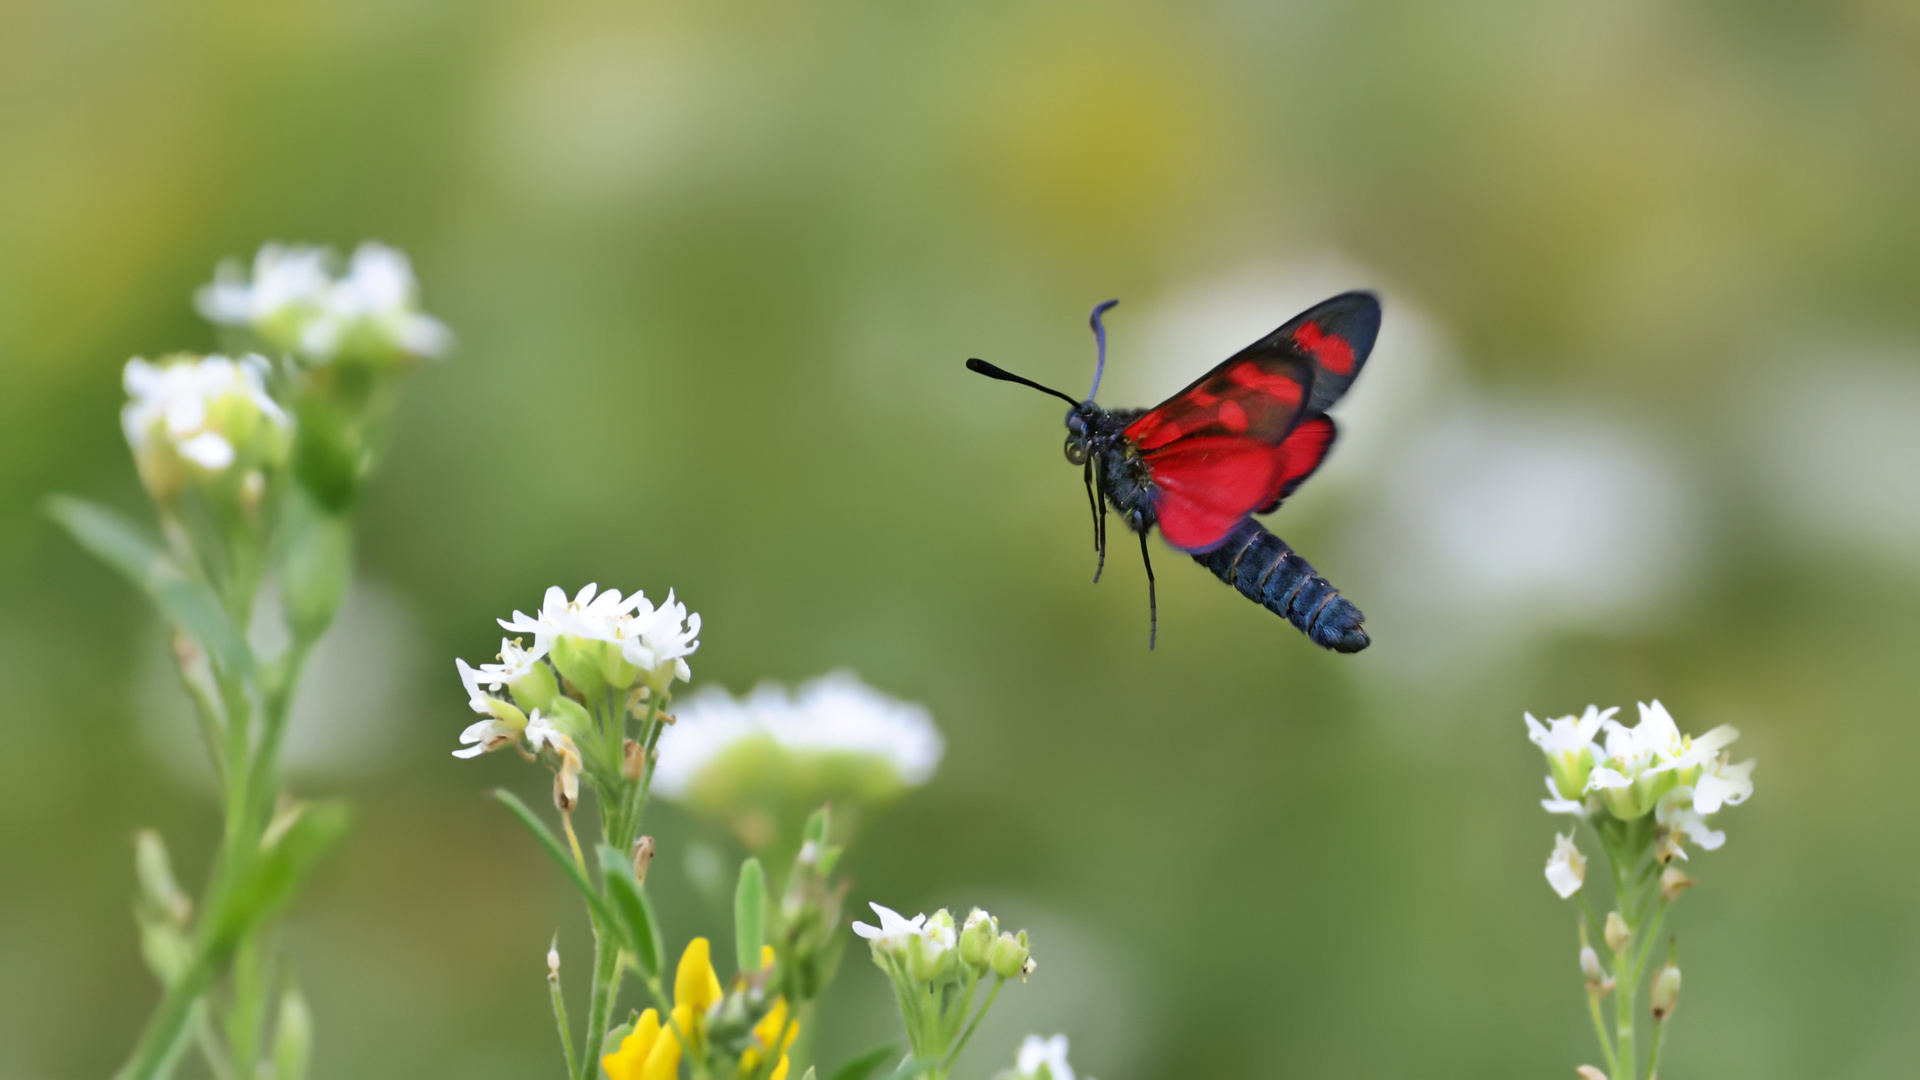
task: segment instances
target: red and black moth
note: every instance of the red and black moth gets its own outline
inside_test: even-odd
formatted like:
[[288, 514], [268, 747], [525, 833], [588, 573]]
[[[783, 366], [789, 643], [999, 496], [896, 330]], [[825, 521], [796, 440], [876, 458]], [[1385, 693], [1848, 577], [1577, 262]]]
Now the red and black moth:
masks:
[[966, 362], [972, 371], [1037, 389], [1068, 401], [1066, 454], [1070, 463], [1082, 466], [1094, 522], [1094, 544], [1103, 570], [1109, 506], [1140, 536], [1150, 595], [1150, 649], [1157, 635], [1157, 610], [1146, 534], [1157, 525], [1168, 544], [1190, 555], [1250, 599], [1280, 615], [1325, 649], [1353, 653], [1369, 645], [1363, 615], [1288, 545], [1251, 518], [1272, 511], [1320, 466], [1338, 431], [1326, 411], [1346, 393], [1372, 349], [1382, 319], [1378, 300], [1368, 292], [1349, 292], [1320, 303], [1237, 353], [1158, 406], [1148, 410], [1106, 410], [1093, 401], [1104, 368], [1105, 332], [1101, 317], [1116, 301], [1096, 305], [1090, 318], [1099, 350], [1094, 386], [1084, 402], [975, 358]]

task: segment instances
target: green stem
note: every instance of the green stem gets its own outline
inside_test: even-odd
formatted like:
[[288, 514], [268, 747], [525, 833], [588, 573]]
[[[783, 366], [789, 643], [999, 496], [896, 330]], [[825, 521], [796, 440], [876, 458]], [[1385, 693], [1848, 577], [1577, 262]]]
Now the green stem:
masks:
[[595, 937], [594, 967], [585, 1045], [575, 1076], [580, 1080], [593, 1080], [600, 1050], [608, 1029], [607, 1021], [621, 976], [618, 945], [613, 941], [613, 928], [602, 926], [596, 918], [593, 926]]
[[941, 1066], [942, 1073], [951, 1069], [984, 1017], [993, 1006], [994, 1002], [1007, 980], [996, 975], [996, 981], [978, 1012], [974, 1014], [972, 1020]]
[[151, 1080], [160, 1075], [174, 1053], [184, 1031], [195, 1014], [195, 1008], [210, 983], [215, 965], [213, 957], [203, 949], [196, 951], [188, 966], [165, 992], [139, 1039], [129, 1060], [115, 1076], [115, 1080]]
[[1666, 1024], [1665, 1019], [1654, 1022], [1650, 1043], [1651, 1043], [1647, 1076], [1649, 1080], [1657, 1080], [1657, 1074]]
[[1618, 1067], [1614, 1048], [1606, 1030], [1598, 989], [1588, 989], [1587, 994], [1591, 1016], [1607, 1067], [1609, 1076], [1617, 1072]]

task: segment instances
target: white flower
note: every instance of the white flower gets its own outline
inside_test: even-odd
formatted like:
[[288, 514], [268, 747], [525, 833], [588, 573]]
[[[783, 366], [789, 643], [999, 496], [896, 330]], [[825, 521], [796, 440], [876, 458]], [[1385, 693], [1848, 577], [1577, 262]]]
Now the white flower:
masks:
[[684, 658], [698, 649], [701, 620], [699, 613], [689, 613], [685, 604], [676, 601], [671, 589], [667, 600], [656, 609], [639, 593], [630, 599], [637, 609], [623, 628], [622, 653], [626, 662], [648, 674], [651, 688], [663, 693], [674, 679], [690, 680], [690, 670]]
[[467, 748], [453, 751], [452, 755], [459, 758], [473, 758], [490, 751], [510, 744], [518, 738], [523, 730], [504, 720], [491, 716], [473, 724], [460, 732], [459, 741]]
[[1601, 712], [1596, 706], [1589, 705], [1584, 715], [1578, 718], [1569, 715], [1550, 721], [1550, 727], [1542, 724], [1529, 713], [1522, 714], [1529, 731], [1529, 738], [1546, 753], [1577, 753], [1583, 750], [1591, 750], [1593, 738], [1618, 710], [1617, 706]]
[[1550, 812], [1574, 812], [1561, 808], [1585, 794], [1595, 759], [1594, 737], [1619, 709], [1613, 708], [1602, 711], [1590, 704], [1584, 715], [1576, 719], [1571, 715], [1552, 720], [1550, 726], [1544, 725], [1529, 713], [1522, 714], [1531, 739], [1545, 753], [1550, 769], [1549, 785], [1553, 804], [1547, 807]]
[[1583, 886], [1586, 866], [1586, 859], [1574, 844], [1572, 833], [1562, 835], [1556, 833], [1556, 843], [1545, 868], [1545, 875], [1549, 884], [1562, 899], [1569, 898]]
[[1028, 1035], [1023, 1042], [1016, 1059], [1016, 1071], [1021, 1080], [1035, 1080], [1043, 1077], [1047, 1080], [1075, 1080], [1075, 1074], [1068, 1061], [1069, 1038], [1063, 1034], [1057, 1034], [1046, 1040], [1037, 1035]]
[[944, 743], [928, 711], [920, 705], [899, 701], [868, 687], [850, 672], [838, 671], [803, 684], [793, 696], [777, 685], [763, 684], [741, 701], [714, 687], [691, 697], [662, 737], [653, 791], [675, 798], [687, 796], [707, 769], [735, 747], [750, 740], [767, 740], [800, 760], [812, 761], [834, 755], [857, 755], [881, 763], [899, 783], [915, 787], [930, 778], [944, 752]]
[[1713, 829], [1708, 825], [1702, 812], [1695, 805], [1695, 789], [1682, 786], [1667, 792], [1660, 800], [1656, 809], [1656, 821], [1667, 831], [1660, 848], [1663, 853], [1688, 858], [1682, 843], [1691, 842], [1708, 851], [1717, 850], [1725, 843], [1725, 833]]
[[217, 324], [260, 327], [291, 311], [318, 309], [332, 283], [326, 267], [327, 253], [322, 248], [268, 243], [257, 252], [253, 265], [251, 283], [237, 260], [224, 260], [216, 269], [214, 282], [196, 293], [196, 306], [203, 316]]
[[1751, 774], [1757, 761], [1749, 760], [1737, 765], [1729, 765], [1716, 761], [1698, 778], [1693, 787], [1693, 806], [1700, 814], [1712, 814], [1727, 806], [1739, 805], [1752, 795], [1753, 789]]
[[1549, 793], [1549, 798], [1541, 800], [1542, 807], [1550, 813], [1571, 815], [1584, 818], [1588, 812], [1585, 802], [1579, 799], [1561, 799], [1553, 777], [1544, 777]]
[[922, 936], [925, 931], [928, 917], [921, 913], [910, 919], [905, 918], [891, 909], [870, 901], [870, 907], [881, 921], [878, 927], [857, 920], [852, 923], [852, 928], [857, 936], [885, 947], [899, 948]]
[[290, 444], [291, 420], [265, 389], [266, 360], [253, 354], [236, 360], [217, 355], [200, 358], [181, 358], [156, 364], [135, 357], [124, 366], [123, 383], [130, 399], [121, 412], [123, 430], [150, 491], [162, 499], [177, 491], [184, 478], [177, 465], [181, 459], [213, 475], [225, 471], [244, 455], [248, 467], [277, 463]]
[[310, 362], [326, 364], [357, 342], [378, 350], [428, 358], [442, 355], [452, 347], [452, 335], [445, 325], [420, 311], [417, 283], [406, 255], [382, 244], [367, 241], [355, 250], [344, 276], [336, 278], [328, 271], [332, 255], [323, 247], [264, 245], [254, 260], [251, 281], [237, 263], [228, 260], [217, 268], [214, 282], [196, 293], [196, 305], [204, 316], [218, 324], [246, 326]]

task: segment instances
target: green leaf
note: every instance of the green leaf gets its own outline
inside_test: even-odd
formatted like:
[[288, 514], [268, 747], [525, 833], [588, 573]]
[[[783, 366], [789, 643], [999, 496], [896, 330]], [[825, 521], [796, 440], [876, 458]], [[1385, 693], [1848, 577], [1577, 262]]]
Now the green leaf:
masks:
[[343, 801], [333, 800], [305, 804], [275, 840], [248, 863], [217, 919], [213, 933], [216, 947], [225, 948], [238, 940], [250, 926], [289, 905], [321, 858], [344, 836], [351, 823], [351, 811]]
[[282, 554], [283, 596], [290, 628], [300, 642], [316, 641], [335, 615], [351, 576], [352, 535], [350, 518], [344, 513], [329, 511], [304, 489], [295, 486], [286, 493], [280, 524], [285, 539]]
[[803, 830], [803, 839], [824, 846], [829, 832], [829, 805], [824, 805], [809, 816]]
[[490, 794], [507, 807], [535, 838], [584, 898], [597, 921], [617, 930], [614, 911], [594, 888], [583, 870], [537, 816], [514, 794], [504, 789], [496, 789]]
[[762, 966], [760, 957], [765, 939], [767, 898], [763, 870], [757, 858], [749, 857], [741, 867], [736, 890], [735, 903], [737, 970], [743, 974], [758, 972]]
[[871, 1049], [855, 1057], [838, 1068], [828, 1080], [864, 1080], [896, 1052], [897, 1048], [895, 1044], [885, 1044]]
[[162, 614], [201, 644], [217, 666], [231, 675], [251, 677], [255, 663], [247, 642], [210, 588], [188, 576], [145, 531], [106, 507], [68, 496], [55, 496], [48, 500], [46, 512], [72, 534], [78, 543], [149, 595]]
[[306, 1080], [311, 1059], [312, 1033], [311, 1013], [298, 990], [290, 987], [283, 993], [275, 1027], [272, 1056], [274, 1080]]
[[600, 1058], [616, 1053], [620, 1045], [632, 1032], [636, 1023], [635, 1019], [631, 1018], [609, 1031], [603, 1040], [600, 1052]]
[[903, 1080], [931, 1070], [934, 1065], [930, 1062], [923, 1063], [919, 1061], [910, 1053], [899, 1063], [892, 1075], [893, 1080]]
[[597, 851], [608, 895], [620, 917], [620, 925], [628, 933], [628, 946], [644, 974], [651, 978], [661, 973], [661, 957], [665, 951], [650, 905], [635, 875], [628, 856], [605, 844], [600, 844]]

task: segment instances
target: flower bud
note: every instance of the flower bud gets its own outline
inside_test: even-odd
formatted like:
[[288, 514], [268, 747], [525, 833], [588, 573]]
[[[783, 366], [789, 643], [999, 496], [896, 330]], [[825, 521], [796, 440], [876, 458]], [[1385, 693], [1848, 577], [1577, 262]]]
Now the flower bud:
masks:
[[1624, 951], [1631, 941], [1631, 933], [1618, 911], [1610, 911], [1607, 917], [1604, 930], [1604, 938], [1610, 949], [1616, 953]]
[[1004, 980], [1025, 973], [1031, 958], [1026, 931], [1022, 930], [1017, 935], [1001, 932], [989, 953], [989, 963], [996, 975]]
[[1656, 1021], [1664, 1021], [1670, 1016], [1676, 1007], [1681, 985], [1681, 970], [1669, 962], [1658, 971], [1653, 980], [1650, 997], [1652, 1015]]
[[1663, 872], [1660, 881], [1660, 893], [1663, 900], [1670, 903], [1677, 899], [1682, 892], [1696, 884], [1697, 880], [1687, 875], [1677, 867], [1670, 867]]
[[604, 643], [563, 634], [555, 638], [549, 654], [553, 664], [579, 694], [588, 701], [596, 701], [603, 697], [608, 684], [601, 670], [599, 645]]
[[651, 836], [643, 835], [635, 841], [632, 853], [632, 866], [638, 883], [644, 884], [650, 864], [655, 854], [656, 844]]
[[960, 934], [959, 947], [961, 961], [979, 970], [988, 966], [990, 954], [998, 928], [997, 920], [984, 910], [975, 907], [970, 914]]
[[1589, 1065], [1577, 1066], [1576, 1074], [1579, 1080], [1608, 1080], [1606, 1074], [1599, 1069]]
[[179, 887], [172, 871], [167, 850], [159, 833], [152, 830], [140, 830], [136, 835], [136, 870], [142, 896], [148, 907], [157, 914], [163, 915], [178, 927], [185, 927], [191, 917], [192, 907], [191, 900]]
[[908, 942], [908, 967], [911, 977], [920, 982], [943, 982], [953, 975], [956, 965], [955, 933], [953, 917], [948, 909], [939, 909], [928, 921], [922, 933]]
[[551, 982], [557, 982], [560, 976], [561, 959], [557, 946], [557, 933], [546, 955], [546, 960], [548, 968], [548, 977]]
[[554, 699], [560, 694], [552, 670], [545, 664], [536, 662], [530, 666], [527, 674], [509, 684], [513, 696], [523, 709], [535, 709], [550, 710]]
[[1582, 973], [1589, 982], [1598, 982], [1604, 978], [1604, 973], [1600, 965], [1597, 952], [1589, 946], [1582, 946], [1579, 955], [1579, 962]]

